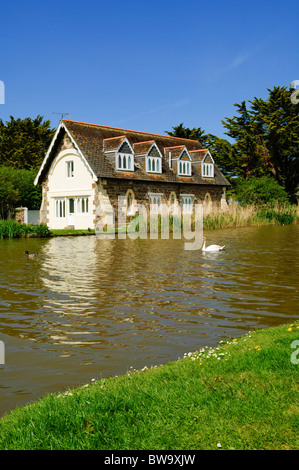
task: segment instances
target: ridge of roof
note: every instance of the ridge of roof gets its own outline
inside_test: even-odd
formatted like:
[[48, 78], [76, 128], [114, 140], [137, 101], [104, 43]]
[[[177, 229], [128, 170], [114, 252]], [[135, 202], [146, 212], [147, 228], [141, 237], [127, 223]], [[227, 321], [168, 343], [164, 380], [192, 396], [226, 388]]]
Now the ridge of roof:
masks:
[[176, 145], [178, 146], [165, 147], [165, 149], [180, 148], [185, 147], [185, 145]]
[[199, 141], [197, 140], [190, 139], [173, 136], [164, 134], [160, 134], [143, 131], [141, 131], [129, 129], [120, 128], [111, 126], [97, 124], [80, 121], [73, 120], [67, 119], [63, 119], [60, 121], [64, 122], [68, 122], [86, 125], [89, 126], [94, 126], [109, 129], [122, 130], [126, 132], [133, 132], [142, 134], [155, 135], [161, 137], [184, 140], [185, 141], [187, 140], [191, 142], [195, 142], [199, 143]]
[[205, 151], [206, 152], [210, 149], [198, 149], [194, 150], [190, 150], [189, 153], [196, 152], [202, 152]]
[[147, 143], [156, 142], [153, 140], [147, 140], [149, 141], [145, 141], [137, 142], [132, 145], [135, 145], [133, 146]]
[[119, 139], [127, 137], [124, 135], [120, 136], [117, 136], [103, 139], [103, 141], [111, 140], [115, 139]]

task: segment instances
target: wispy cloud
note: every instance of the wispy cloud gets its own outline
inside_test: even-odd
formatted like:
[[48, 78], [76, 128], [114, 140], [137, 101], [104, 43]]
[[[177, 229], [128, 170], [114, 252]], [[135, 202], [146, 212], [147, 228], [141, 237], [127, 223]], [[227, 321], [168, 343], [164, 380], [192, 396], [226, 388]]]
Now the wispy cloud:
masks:
[[164, 110], [168, 110], [176, 108], [184, 105], [190, 102], [190, 99], [183, 99], [174, 103], [168, 104], [162, 106], [156, 107], [134, 116], [129, 117], [125, 119], [118, 121], [118, 124], [123, 124], [145, 116], [157, 113]]
[[238, 52], [236, 56], [231, 59], [225, 66], [217, 68], [214, 72], [214, 76], [217, 77], [229, 71], [236, 69], [240, 67], [269, 46], [278, 39], [271, 37], [265, 39], [259, 43], [255, 45], [249, 49]]
[[243, 53], [239, 53], [233, 60], [231, 63], [226, 66], [224, 70], [228, 70], [237, 68], [240, 66], [252, 57], [255, 53], [253, 51], [251, 52]]

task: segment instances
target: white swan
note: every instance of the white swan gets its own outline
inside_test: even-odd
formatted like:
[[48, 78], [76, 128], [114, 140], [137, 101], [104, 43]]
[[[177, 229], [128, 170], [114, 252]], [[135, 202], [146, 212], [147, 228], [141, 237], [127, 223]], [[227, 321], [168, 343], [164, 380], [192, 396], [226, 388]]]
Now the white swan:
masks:
[[215, 252], [223, 250], [225, 247], [226, 246], [214, 245], [208, 245], [210, 246], [206, 247], [206, 237], [203, 237], [203, 240], [202, 251]]

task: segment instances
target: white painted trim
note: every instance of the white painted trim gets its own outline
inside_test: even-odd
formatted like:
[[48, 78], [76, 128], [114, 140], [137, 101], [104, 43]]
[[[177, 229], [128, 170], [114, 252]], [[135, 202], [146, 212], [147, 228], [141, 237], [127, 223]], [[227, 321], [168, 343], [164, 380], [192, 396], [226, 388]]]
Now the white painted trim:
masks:
[[215, 164], [214, 160], [209, 150], [208, 150], [205, 155], [201, 162], [203, 163], [205, 159], [209, 156], [211, 159], [213, 164]]
[[170, 157], [172, 161], [176, 161], [180, 160], [181, 157], [184, 151], [186, 151], [187, 154], [190, 161], [192, 162], [191, 156], [190, 155], [186, 147], [184, 147], [180, 154], [177, 158], [171, 158], [171, 150], [169, 153], [169, 159]]
[[186, 147], [185, 146], [180, 154], [181, 155], [177, 158], [180, 159], [183, 153], [186, 152], [190, 161], [192, 162], [192, 160], [188, 151]]
[[61, 197], [59, 196], [64, 197], [69, 195], [70, 197], [73, 196], [75, 197], [78, 196], [82, 197], [80, 196], [86, 195], [90, 196], [94, 194], [91, 189], [85, 190], [87, 189], [77, 189], [77, 187], [75, 191], [70, 189], [69, 190], [51, 191], [48, 192], [49, 197]]
[[[155, 174], [162, 174], [162, 160], [160, 157], [156, 157], [147, 155], [146, 160], [146, 173]], [[149, 169], [149, 159], [151, 159], [151, 162], [155, 161], [155, 166], [156, 168], [156, 163], [159, 162], [159, 170], [154, 169], [156, 170]], [[151, 164], [152, 166], [152, 163]]]
[[[117, 152], [115, 156], [115, 161], [116, 171], [134, 172], [134, 166], [135, 162], [134, 158], [134, 154], [119, 152]], [[126, 163], [128, 163], [127, 160], [131, 159], [130, 166], [130, 167], [121, 168], [118, 164], [118, 163], [119, 158], [120, 156], [122, 163], [125, 157], [126, 159]]]
[[54, 144], [55, 140], [56, 140], [62, 126], [63, 127], [64, 127], [62, 122], [61, 121], [55, 133], [48, 149], [39, 170], [37, 175], [34, 181], [34, 185], [36, 185], [43, 169], [48, 159]]
[[[49, 148], [44, 159], [37, 175], [34, 181], [34, 185], [36, 185], [37, 184], [42, 171], [51, 153], [53, 147], [61, 128], [64, 128], [68, 136], [81, 157], [83, 161], [84, 161], [92, 175], [94, 181], [97, 181], [98, 179], [83, 154], [75, 140], [72, 136], [63, 122], [60, 122], [60, 123], [56, 131]], [[66, 150], [70, 151], [73, 149], [68, 149]]]
[[[118, 147], [116, 151], [118, 153], [120, 148], [123, 144], [126, 141], [130, 148], [132, 152], [133, 157], [134, 155], [134, 151], [129, 141], [126, 136], [125, 136], [122, 141]], [[122, 151], [121, 153], [123, 153]]]
[[[115, 167], [116, 171], [125, 171], [134, 172], [134, 170], [135, 156], [134, 151], [127, 137], [124, 137], [122, 141], [115, 152]], [[131, 168], [120, 168], [118, 164], [118, 159], [119, 155], [121, 155], [123, 161], [123, 156], [131, 156], [132, 160], [131, 164]], [[131, 150], [133, 154], [121, 152], [119, 151], [124, 142], [126, 142]]]
[[[156, 143], [154, 141], [153, 143], [146, 154], [146, 173], [155, 174], [162, 174], [162, 155]], [[149, 158], [157, 160], [159, 160], [159, 167], [160, 167], [159, 171], [155, 170], [149, 170], [148, 166], [149, 160]], [[155, 147], [156, 148], [158, 152], [158, 156], [153, 156], [149, 155], [150, 152], [153, 147]]]
[[163, 193], [148, 193], [149, 198], [150, 197], [155, 196], [162, 196], [165, 194]]
[[26, 224], [27, 226], [28, 222], [28, 208], [26, 207], [24, 207], [24, 224]]
[[[205, 155], [201, 163], [201, 166], [202, 178], [210, 178], [210, 179], [215, 177], [215, 163], [213, 158], [211, 155], [210, 151], [208, 150]], [[208, 165], [211, 166], [212, 170], [212, 175], [204, 175], [203, 172], [204, 165]], [[212, 161], [212, 163], [206, 163], [205, 160], [208, 157], [210, 157]]]
[[158, 152], [160, 157], [162, 158], [162, 155], [156, 143], [157, 142], [153, 142], [153, 143], [148, 151], [146, 155], [149, 156], [150, 150], [151, 152], [152, 147], [156, 147], [156, 148]]
[[[184, 160], [179, 160], [178, 162], [178, 166], [177, 170], [178, 176], [184, 176], [191, 177], [192, 175], [192, 165], [190, 160], [187, 162]], [[189, 166], [190, 164], [190, 170], [191, 171], [187, 172], [180, 171], [180, 166], [182, 163], [188, 163]]]

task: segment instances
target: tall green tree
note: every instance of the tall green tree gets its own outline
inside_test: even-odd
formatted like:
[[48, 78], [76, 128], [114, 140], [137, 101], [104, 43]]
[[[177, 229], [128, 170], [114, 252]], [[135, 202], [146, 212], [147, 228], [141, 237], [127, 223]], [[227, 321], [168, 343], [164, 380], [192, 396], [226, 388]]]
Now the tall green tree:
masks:
[[10, 121], [4, 122], [0, 119], [0, 165], [11, 166], [15, 168], [31, 170], [38, 170], [42, 162], [55, 131], [50, 128], [50, 121], [43, 121], [43, 117], [38, 115], [35, 119], [28, 118], [22, 119], [16, 119], [10, 115]]
[[179, 125], [175, 126], [173, 126], [172, 131], [165, 131], [167, 134], [172, 136], [189, 139], [193, 140], [197, 140], [202, 143], [203, 147], [204, 146], [205, 138], [205, 131], [200, 128], [201, 127], [191, 129], [189, 128], [184, 127], [184, 123], [180, 123]]
[[285, 188], [289, 195], [293, 198], [299, 179], [299, 105], [291, 102], [291, 91], [284, 87], [274, 87], [272, 90], [268, 89], [269, 95], [267, 99], [255, 98], [251, 101], [248, 109], [244, 101], [240, 104], [235, 104], [239, 115], [232, 118], [225, 118], [223, 125], [227, 130], [226, 134], [235, 140], [234, 147], [239, 176], [244, 177], [270, 175], [275, 178], [277, 182]]
[[12, 215], [15, 208], [18, 206], [20, 198], [19, 192], [15, 185], [15, 180], [13, 172], [13, 168], [9, 167], [0, 167], [0, 219], [5, 219]]
[[13, 215], [15, 208], [19, 206], [27, 207], [29, 209], [37, 208], [41, 205], [42, 194], [40, 185], [34, 185], [34, 180], [37, 173], [33, 170], [16, 169], [15, 167], [0, 166], [0, 218], [5, 219]]

